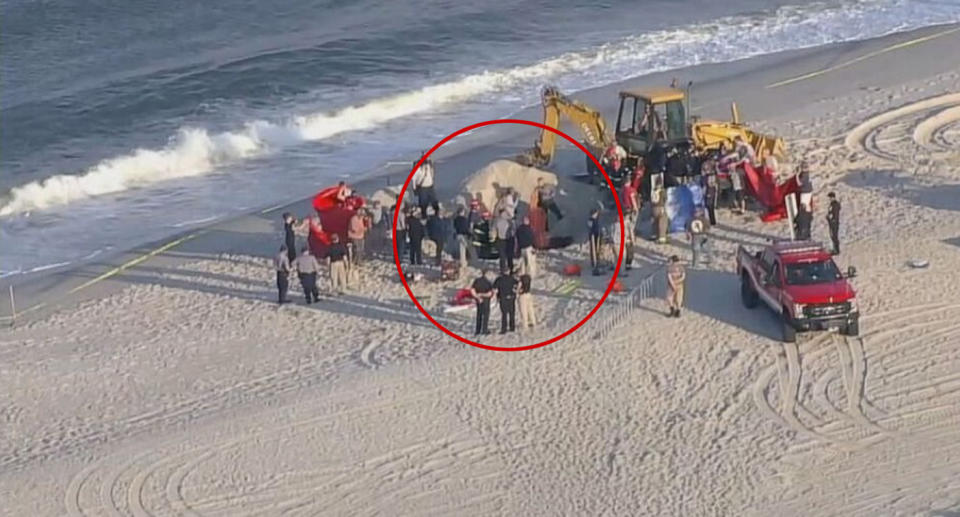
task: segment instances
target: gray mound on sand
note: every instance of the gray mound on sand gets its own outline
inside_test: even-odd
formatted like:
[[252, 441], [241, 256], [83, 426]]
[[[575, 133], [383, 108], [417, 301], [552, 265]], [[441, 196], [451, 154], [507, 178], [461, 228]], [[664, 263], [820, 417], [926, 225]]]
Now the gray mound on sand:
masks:
[[551, 215], [551, 234], [555, 236], [572, 236], [579, 238], [586, 233], [586, 221], [591, 210], [597, 206], [597, 202], [601, 197], [598, 189], [591, 185], [575, 181], [567, 177], [561, 177], [554, 173], [535, 168], [524, 166], [510, 160], [496, 160], [466, 178], [461, 185], [460, 191], [473, 198], [478, 194], [486, 206], [492, 209], [498, 199], [498, 195], [508, 187], [512, 187], [518, 192], [520, 204], [517, 214], [525, 214], [534, 196], [538, 178], [543, 178], [545, 183], [557, 185], [560, 191], [567, 193], [557, 198], [558, 205], [565, 215], [563, 221], [558, 221]]
[[388, 187], [379, 189], [369, 196], [368, 200], [371, 204], [375, 201], [379, 201], [382, 206], [388, 208], [394, 206], [397, 202], [400, 190], [400, 186], [390, 186]]
[[521, 202], [528, 203], [532, 200], [537, 184], [538, 178], [543, 178], [544, 182], [548, 184], [558, 185], [559, 181], [556, 174], [535, 168], [524, 166], [510, 160], [496, 160], [466, 178], [459, 190], [475, 198], [479, 195], [485, 205], [492, 209], [497, 200], [499, 195], [510, 186], [517, 191]]

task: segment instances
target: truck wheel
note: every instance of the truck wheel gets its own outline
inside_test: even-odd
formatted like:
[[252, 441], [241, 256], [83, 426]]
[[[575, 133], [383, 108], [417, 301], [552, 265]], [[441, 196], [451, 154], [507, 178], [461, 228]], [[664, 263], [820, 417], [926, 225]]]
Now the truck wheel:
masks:
[[741, 278], [741, 297], [743, 305], [747, 308], [752, 309], [758, 305], [759, 299], [758, 294], [750, 282], [749, 276], [743, 275]]
[[854, 337], [859, 335], [859, 324], [858, 319], [853, 319], [849, 321], [844, 329], [844, 334], [848, 336]]
[[787, 343], [792, 343], [796, 342], [796, 330], [792, 323], [792, 319], [785, 308], [782, 317], [782, 340]]

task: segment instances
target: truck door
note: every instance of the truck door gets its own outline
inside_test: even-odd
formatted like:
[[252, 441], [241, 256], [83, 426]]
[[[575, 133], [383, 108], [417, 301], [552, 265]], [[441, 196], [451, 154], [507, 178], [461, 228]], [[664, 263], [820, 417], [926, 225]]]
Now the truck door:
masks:
[[783, 271], [782, 266], [779, 260], [775, 260], [772, 265], [768, 279], [769, 283], [767, 290], [771, 297], [777, 304], [777, 309], [781, 308], [783, 304], [782, 296], [783, 282]]

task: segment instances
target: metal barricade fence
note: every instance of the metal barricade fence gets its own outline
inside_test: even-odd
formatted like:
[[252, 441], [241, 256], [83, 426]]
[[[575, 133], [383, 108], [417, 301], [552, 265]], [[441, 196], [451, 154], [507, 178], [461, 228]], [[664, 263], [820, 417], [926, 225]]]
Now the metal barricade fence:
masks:
[[601, 314], [595, 326], [594, 339], [605, 339], [617, 327], [625, 321], [641, 304], [644, 300], [655, 297], [662, 297], [664, 293], [664, 266], [659, 266], [650, 273], [635, 287], [625, 296], [612, 299], [609, 297], [601, 310]]

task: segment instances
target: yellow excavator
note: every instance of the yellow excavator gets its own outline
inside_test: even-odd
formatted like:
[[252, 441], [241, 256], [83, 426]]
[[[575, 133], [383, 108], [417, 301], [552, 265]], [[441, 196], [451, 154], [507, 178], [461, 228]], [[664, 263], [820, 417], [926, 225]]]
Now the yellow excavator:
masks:
[[[588, 149], [599, 159], [615, 143], [626, 152], [628, 165], [640, 160], [660, 142], [668, 148], [682, 143], [692, 144], [695, 150], [715, 150], [724, 142], [730, 147], [738, 135], [751, 144], [758, 154], [764, 151], [779, 158], [784, 158], [785, 146], [783, 139], [754, 132], [741, 123], [735, 102], [731, 105], [732, 121], [728, 122], [692, 119], [687, 117], [689, 97], [688, 91], [677, 88], [644, 88], [619, 92], [620, 104], [616, 126], [612, 137], [602, 115], [592, 107], [563, 95], [556, 87], [546, 87], [541, 95], [544, 112], [544, 125], [559, 129], [562, 117], [577, 126]], [[557, 134], [543, 129], [534, 147], [517, 157], [517, 161], [527, 166], [544, 167], [551, 162], [554, 156]], [[588, 158], [588, 169], [595, 169], [591, 162]]]

